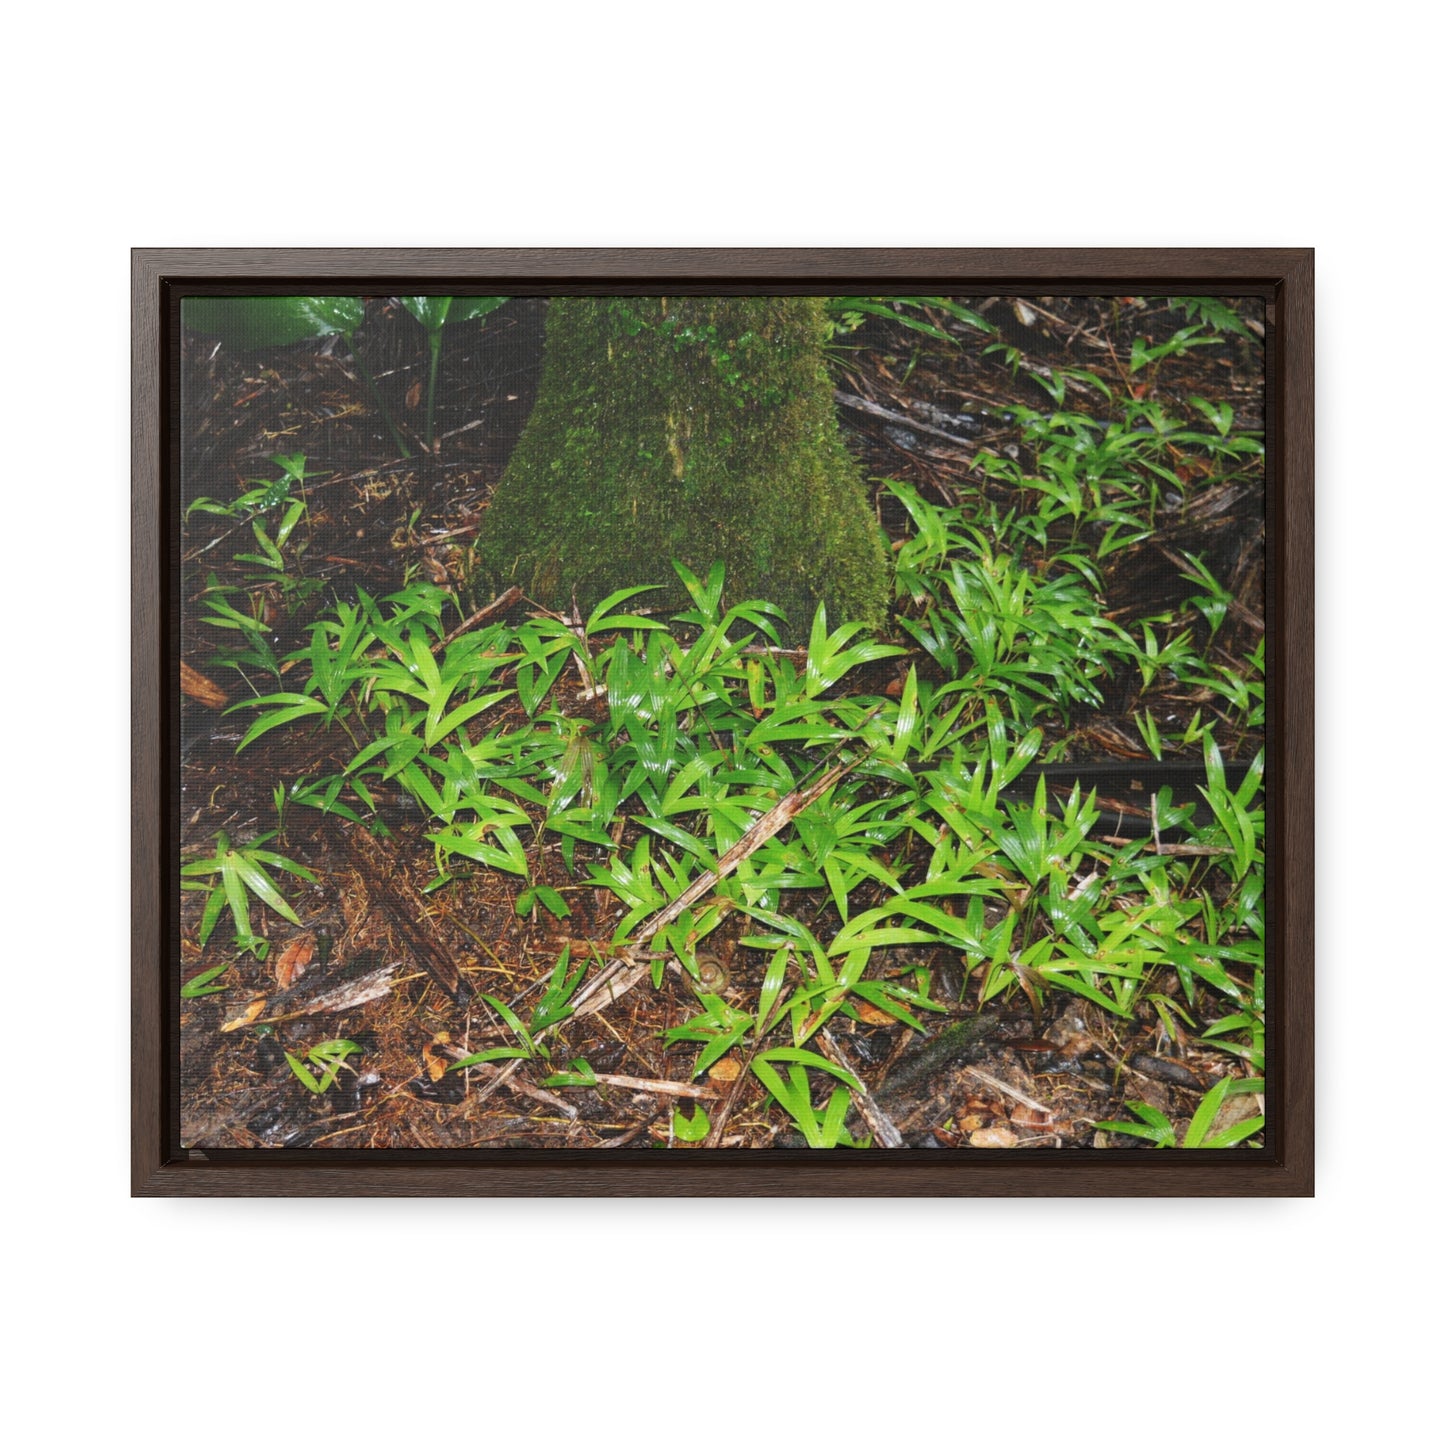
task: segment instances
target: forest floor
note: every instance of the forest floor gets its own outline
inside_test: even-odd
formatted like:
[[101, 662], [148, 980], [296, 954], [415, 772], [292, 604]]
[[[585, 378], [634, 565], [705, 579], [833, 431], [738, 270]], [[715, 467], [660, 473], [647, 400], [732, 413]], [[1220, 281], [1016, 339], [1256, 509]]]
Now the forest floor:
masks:
[[[312, 622], [362, 589], [376, 599], [423, 579], [455, 597], [454, 625], [492, 600], [473, 573], [470, 549], [537, 391], [546, 301], [523, 297], [444, 338], [432, 450], [420, 446], [428, 356], [421, 330], [396, 324], [397, 302], [373, 297], [358, 345], [412, 455], [405, 457], [339, 339], [238, 355], [201, 335], [183, 335], [180, 410], [182, 500], [233, 499], [278, 474], [271, 457], [304, 456], [306, 510], [276, 562], [257, 541], [255, 513], [189, 512], [181, 532], [180, 834], [183, 863], [210, 858], [222, 833], [233, 846], [274, 851], [314, 876], [269, 869], [301, 926], [250, 898], [250, 924], [270, 947], [236, 951], [227, 915], [201, 946], [205, 890], [181, 893], [178, 973], [181, 1143], [187, 1148], [399, 1149], [689, 1147], [678, 1121], [699, 1102], [725, 1123], [708, 1136], [715, 1147], [796, 1147], [804, 1140], [753, 1073], [734, 1067], [693, 1075], [700, 1046], [666, 1039], [698, 1014], [697, 988], [675, 969], [560, 1027], [550, 1062], [453, 1064], [515, 1036], [484, 994], [527, 1016], [566, 947], [573, 961], [606, 954], [623, 909], [586, 879], [583, 845], [569, 870], [553, 835], [525, 829], [530, 878], [482, 867], [438, 890], [434, 828], [402, 789], [379, 785], [366, 823], [277, 800], [298, 781], [337, 775], [356, 753], [343, 729], [301, 725], [273, 729], [237, 751], [255, 712], [226, 708], [289, 687], [288, 656], [308, 647]], [[894, 542], [906, 536], [910, 517], [882, 482], [906, 483], [935, 506], [1011, 498], [977, 463], [982, 455], [1037, 469], [1014, 407], [1115, 419], [1118, 407], [1084, 373], [1102, 378], [1111, 395], [1199, 417], [1194, 398], [1233, 412], [1233, 434], [1264, 433], [1263, 305], [1233, 300], [1243, 331], [1208, 333], [1161, 364], [1133, 368], [1130, 359], [1178, 334], [1190, 318], [1163, 298], [958, 297], [997, 329], [992, 335], [933, 314], [948, 340], [876, 316], [836, 339], [832, 367], [841, 426]], [[983, 972], [952, 950], [903, 945], [874, 963], [892, 977], [928, 972], [939, 1009], [919, 1014], [922, 1031], [859, 999], [833, 1016], [826, 1042], [910, 1147], [1130, 1148], [1145, 1140], [1098, 1129], [1099, 1120], [1139, 1119], [1126, 1100], [1157, 1110], [1181, 1137], [1211, 1086], [1258, 1071], [1202, 1037], [1235, 1006], [1203, 989], [1185, 1007], [1172, 974], [1122, 1018], [1063, 988], [1009, 987], [981, 999]], [[1239, 662], [1262, 643], [1265, 612], [1265, 489], [1261, 458], [1211, 477], [1209, 460], [1186, 446], [1174, 457], [1178, 486], [1164, 486], [1150, 536], [1099, 559], [1107, 617], [1127, 629], [1190, 604], [1184, 558], [1202, 562], [1230, 599], [1212, 632], [1195, 619], [1198, 650]], [[1139, 728], [1141, 682], [1122, 673], [1103, 686], [1102, 705], [1041, 717], [1049, 756], [1126, 765], [1150, 758]], [[1158, 728], [1177, 735], [1202, 712], [1226, 759], [1248, 762], [1263, 745], [1263, 728], [1199, 684], [1163, 679], [1146, 699]], [[768, 957], [745, 946], [746, 919], [734, 914], [707, 940], [720, 994], [747, 1009], [764, 986]], [[848, 677], [849, 688], [896, 699], [911, 666], [925, 677], [933, 661], [901, 627], [888, 638], [906, 651]], [[253, 634], [207, 624], [218, 596], [254, 621]], [[599, 1080], [587, 1088], [543, 1081], [582, 1058]], [[562, 918], [518, 898], [542, 883], [568, 905]], [[966, 1047], [928, 1051], [948, 1026], [976, 1019]], [[1257, 1095], [1226, 1099], [1221, 1128], [1258, 1112]], [[320, 1093], [299, 1077], [327, 1082], [325, 1042], [353, 1044]], [[816, 921], [827, 902], [802, 891], [784, 906]], [[851, 1132], [882, 1142], [875, 1117], [851, 1116]], [[1146, 798], [1115, 798], [1118, 811], [1148, 820]], [[1180, 744], [1169, 757], [1196, 763], [1201, 749]], [[254, 662], [269, 645], [276, 676]], [[324, 998], [350, 986], [358, 1003]]]

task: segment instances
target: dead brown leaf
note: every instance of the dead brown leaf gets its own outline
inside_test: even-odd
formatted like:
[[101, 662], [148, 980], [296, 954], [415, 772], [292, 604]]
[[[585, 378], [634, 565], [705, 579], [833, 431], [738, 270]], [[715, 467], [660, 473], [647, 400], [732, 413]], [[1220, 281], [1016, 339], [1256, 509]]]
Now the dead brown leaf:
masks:
[[314, 934], [297, 935], [276, 960], [273, 967], [273, 973], [279, 988], [283, 990], [290, 988], [304, 975], [314, 956], [316, 944]]
[[451, 581], [450, 574], [444, 561], [434, 550], [429, 549], [423, 553], [423, 561], [430, 581], [439, 586], [448, 586]]
[[182, 694], [211, 708], [219, 710], [230, 706], [230, 698], [216, 683], [183, 661], [179, 664]]
[[854, 1004], [860, 1021], [867, 1024], [886, 1026], [898, 1022], [893, 1016], [866, 1000], [859, 1000]]
[[1052, 1129], [1054, 1125], [1053, 1116], [1046, 1111], [1039, 1110], [1024, 1104], [1018, 1104], [1010, 1113], [1010, 1123], [1018, 1127], [1042, 1130]]
[[424, 1068], [428, 1078], [434, 1083], [440, 1081], [447, 1071], [452, 1061], [455, 1051], [451, 1047], [451, 1036], [447, 1031], [443, 1031], [436, 1034], [430, 1042], [423, 1046], [422, 1052]]
[[221, 1027], [220, 1032], [233, 1032], [257, 1020], [266, 1008], [267, 1001], [264, 996], [258, 996], [247, 1003], [240, 1012], [226, 1021]]
[[972, 1147], [987, 1148], [1013, 1148], [1019, 1143], [1018, 1136], [1009, 1129], [1001, 1127], [993, 1127], [974, 1131], [969, 1138], [969, 1142]]

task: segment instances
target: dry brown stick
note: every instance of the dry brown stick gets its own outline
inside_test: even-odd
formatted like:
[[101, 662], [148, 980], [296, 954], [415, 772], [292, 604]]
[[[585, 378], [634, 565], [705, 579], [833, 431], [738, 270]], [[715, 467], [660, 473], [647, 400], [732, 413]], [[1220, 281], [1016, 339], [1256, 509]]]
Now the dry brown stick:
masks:
[[1004, 1095], [1044, 1115], [1051, 1121], [1054, 1117], [1054, 1111], [1032, 1097], [977, 1067], [971, 1065], [965, 1068], [964, 1072]]
[[[872, 1131], [878, 1146], [885, 1148], [905, 1148], [902, 1136], [893, 1120], [881, 1107], [865, 1087], [862, 1092], [854, 1093], [855, 1104]], [[828, 1060], [861, 1080], [857, 1069], [847, 1060], [828, 1029], [824, 1028], [816, 1036], [821, 1051]]]
[[369, 884], [394, 926], [402, 935], [415, 957], [415, 961], [459, 1004], [470, 996], [456, 963], [438, 941], [427, 939], [413, 920], [425, 917], [426, 909], [419, 896], [405, 881], [383, 875], [375, 856], [381, 847], [362, 830], [346, 829], [345, 834], [346, 845], [353, 859], [363, 870]]
[[221, 688], [208, 677], [182, 660], [180, 664], [180, 684], [183, 695], [194, 699], [215, 710], [223, 710], [229, 706], [231, 699]]
[[522, 588], [514, 585], [466, 619], [432, 648], [433, 653], [450, 643], [473, 627], [511, 606], [523, 597]]
[[391, 993], [394, 980], [392, 976], [400, 964], [395, 961], [339, 978], [315, 975], [290, 989], [269, 998], [257, 996], [221, 1024], [220, 1032], [232, 1032], [252, 1024], [287, 1022], [321, 1013], [343, 1012]]
[[851, 408], [862, 411], [871, 416], [903, 426], [912, 431], [942, 439], [958, 450], [975, 451], [975, 444], [942, 429], [923, 422], [904, 413], [890, 410], [858, 396], [835, 390], [834, 395], [836, 401]]
[[[1098, 349], [1106, 349], [1107, 343], [1095, 337], [1089, 332], [1084, 330], [1088, 320], [1083, 320], [1074, 325], [1069, 341], [1076, 335]], [[1063, 327], [1067, 327], [1071, 324], [1063, 318], [1037, 304], [1036, 299], [1031, 297], [1027, 302], [1031, 310]]]
[[[634, 952], [677, 918], [686, 909], [713, 890], [717, 884], [862, 760], [858, 759], [834, 765], [809, 787], [788, 794], [754, 822], [741, 839], [719, 858], [716, 869], [708, 870], [639, 929], [631, 946], [578, 994], [573, 1016], [593, 1013], [640, 982], [650, 968], [650, 960], [637, 960]], [[598, 1002], [592, 1002], [606, 989], [607, 997]]]
[[599, 1149], [616, 1149], [628, 1146], [638, 1137], [650, 1129], [656, 1117], [654, 1114], [653, 1118], [646, 1119], [626, 1127], [622, 1133], [611, 1139], [603, 1141], [594, 1146]]
[[748, 1055], [722, 1104], [714, 1113], [711, 1119], [708, 1133], [704, 1141], [704, 1147], [718, 1147], [725, 1132], [733, 1111], [750, 1075], [752, 1060], [757, 1051], [758, 1041], [754, 1040], [748, 1051]]
[[[715, 870], [708, 870], [672, 902], [652, 917], [637, 933], [634, 943], [579, 992], [568, 1019], [578, 1018], [597, 1012], [634, 987], [650, 971], [651, 959], [637, 959], [636, 951], [711, 889], [863, 759], [859, 758], [834, 765], [809, 787], [792, 792], [756, 820], [739, 841], [722, 855]], [[522, 1061], [514, 1059], [479, 1093], [479, 1099], [484, 1098], [509, 1079]], [[724, 1120], [741, 1085], [744, 1072], [723, 1109]], [[707, 1136], [710, 1144], [716, 1134], [716, 1125]]]
[[716, 1096], [716, 1091], [708, 1087], [659, 1079], [645, 1079], [632, 1076], [600, 1073], [595, 1075], [597, 1082], [639, 1091], [671, 1095], [694, 1100], [709, 1099]]
[[481, 417], [440, 435], [435, 440], [437, 444], [486, 424], [487, 418]]
[[391, 543], [394, 550], [402, 551], [432, 548], [452, 538], [471, 535], [479, 530], [481, 523], [474, 523], [444, 531], [431, 532], [408, 541]]
[[[558, 1111], [570, 1120], [576, 1120], [578, 1109], [550, 1091], [511, 1077], [518, 1061], [514, 1061], [503, 1068], [489, 1062], [469, 1066], [493, 1076], [487, 1087], [477, 1094], [479, 1099], [502, 1085], [515, 1092], [520, 1093]], [[458, 1057], [464, 1057], [457, 1049], [447, 1051], [457, 1053]]]

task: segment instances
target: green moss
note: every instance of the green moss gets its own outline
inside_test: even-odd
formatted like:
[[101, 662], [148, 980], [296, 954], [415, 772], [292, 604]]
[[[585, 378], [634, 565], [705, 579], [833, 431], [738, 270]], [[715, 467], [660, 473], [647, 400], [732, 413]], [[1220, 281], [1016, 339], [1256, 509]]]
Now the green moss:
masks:
[[787, 609], [793, 637], [805, 636], [818, 601], [826, 602], [831, 623], [850, 618], [878, 628], [885, 617], [889, 590], [887, 552], [857, 471], [839, 433], [822, 351], [826, 327], [816, 298], [557, 298], [550, 303], [540, 394], [489, 511], [477, 548], [483, 565], [498, 585], [520, 584], [534, 600], [549, 606], [587, 608], [626, 585], [663, 584], [662, 607], [688, 605], [669, 562], [675, 557], [703, 577], [717, 559], [727, 566], [726, 601], [763, 597]]

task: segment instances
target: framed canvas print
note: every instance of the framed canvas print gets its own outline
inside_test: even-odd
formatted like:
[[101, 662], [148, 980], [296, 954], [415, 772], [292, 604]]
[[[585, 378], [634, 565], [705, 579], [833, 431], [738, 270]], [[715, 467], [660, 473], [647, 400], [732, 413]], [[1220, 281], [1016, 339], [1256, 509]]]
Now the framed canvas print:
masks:
[[1312, 254], [1308, 251], [148, 251], [134, 252], [134, 1192], [142, 1194], [1307, 1194], [1312, 1187]]

